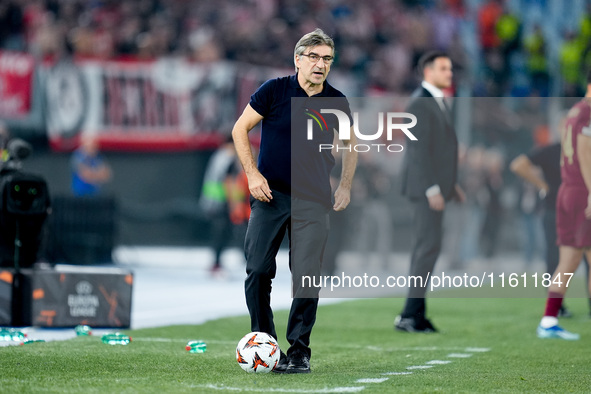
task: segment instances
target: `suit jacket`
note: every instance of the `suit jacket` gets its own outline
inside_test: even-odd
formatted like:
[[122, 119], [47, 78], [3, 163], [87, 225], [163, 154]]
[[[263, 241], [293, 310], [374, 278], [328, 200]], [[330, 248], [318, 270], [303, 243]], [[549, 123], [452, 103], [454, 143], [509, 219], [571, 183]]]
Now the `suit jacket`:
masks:
[[424, 87], [419, 87], [413, 94], [406, 111], [413, 114], [417, 117], [417, 125], [410, 130], [416, 136], [417, 141], [408, 140], [405, 150], [405, 156], [402, 175], [402, 194], [412, 200], [426, 198], [425, 194], [427, 189], [436, 184], [440, 186], [441, 192], [446, 200], [451, 199], [455, 194], [458, 160], [458, 143], [450, 114], [445, 114], [433, 96]]

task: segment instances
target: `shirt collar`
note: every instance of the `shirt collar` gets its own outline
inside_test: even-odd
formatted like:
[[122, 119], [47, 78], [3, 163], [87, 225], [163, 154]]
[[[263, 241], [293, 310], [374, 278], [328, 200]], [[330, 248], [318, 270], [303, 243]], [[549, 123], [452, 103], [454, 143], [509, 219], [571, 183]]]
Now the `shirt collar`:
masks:
[[294, 88], [300, 87], [298, 82], [297, 79], [297, 73], [295, 74], [290, 76], [290, 85]]
[[421, 84], [423, 88], [425, 88], [433, 97], [438, 98], [443, 98], [444, 94], [442, 90], [429, 83], [423, 80]]
[[[298, 73], [295, 74], [290, 76], [290, 84], [292, 88], [298, 89], [298, 88], [304, 92], [305, 93], [304, 89], [300, 86], [297, 77]], [[326, 79], [323, 83], [323, 88], [321, 92], [314, 96], [324, 96], [326, 92], [328, 87], [331, 87]]]

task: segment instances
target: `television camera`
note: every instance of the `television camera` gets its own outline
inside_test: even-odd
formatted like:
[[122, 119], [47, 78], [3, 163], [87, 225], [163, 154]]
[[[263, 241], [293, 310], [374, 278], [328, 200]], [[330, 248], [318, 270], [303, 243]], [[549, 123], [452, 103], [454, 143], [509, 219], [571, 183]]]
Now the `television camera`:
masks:
[[10, 140], [2, 150], [0, 168], [0, 267], [14, 267], [17, 271], [21, 268], [30, 267], [36, 262], [42, 239], [42, 232], [45, 221], [50, 211], [50, 198], [46, 182], [42, 177], [22, 171], [22, 161], [29, 156], [32, 151], [31, 145], [24, 140], [15, 138]]

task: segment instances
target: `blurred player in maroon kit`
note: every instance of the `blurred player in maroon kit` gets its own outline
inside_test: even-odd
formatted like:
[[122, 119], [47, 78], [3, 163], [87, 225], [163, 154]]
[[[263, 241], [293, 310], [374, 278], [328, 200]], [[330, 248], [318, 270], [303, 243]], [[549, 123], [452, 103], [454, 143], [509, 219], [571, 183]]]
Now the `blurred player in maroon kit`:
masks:
[[538, 338], [560, 338], [570, 340], [579, 340], [579, 335], [565, 330], [558, 326], [558, 315], [567, 287], [566, 283], [578, 267], [584, 254], [591, 262], [591, 221], [591, 70], [587, 76], [587, 87], [586, 96], [571, 108], [563, 124], [561, 131], [561, 172], [562, 182], [559, 190], [556, 208], [557, 218], [557, 242], [559, 246], [559, 263], [553, 276], [549, 289], [545, 312], [537, 331]]

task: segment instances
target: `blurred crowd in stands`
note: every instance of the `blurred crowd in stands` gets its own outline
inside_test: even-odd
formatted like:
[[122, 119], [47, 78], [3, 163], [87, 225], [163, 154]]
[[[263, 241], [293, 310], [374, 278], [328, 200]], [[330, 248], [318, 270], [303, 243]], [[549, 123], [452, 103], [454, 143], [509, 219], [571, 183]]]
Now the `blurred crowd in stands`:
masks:
[[[40, 58], [59, 58], [72, 55], [78, 58], [114, 59], [149, 59], [177, 54], [201, 62], [227, 60], [280, 68], [291, 68], [293, 61], [293, 45], [302, 34], [320, 26], [335, 39], [338, 52], [334, 68], [349, 73], [364, 85], [368, 94], [385, 92], [406, 93], [416, 84], [413, 72], [416, 59], [427, 49], [447, 50], [453, 57], [457, 73], [476, 96], [531, 95], [580, 95], [581, 70], [590, 65], [591, 17], [584, 0], [565, 1], [551, 0], [380, 0], [364, 1], [342, 0], [1, 0], [0, 5], [0, 48], [10, 50], [26, 51]], [[552, 88], [555, 77], [560, 77], [558, 90]]]

